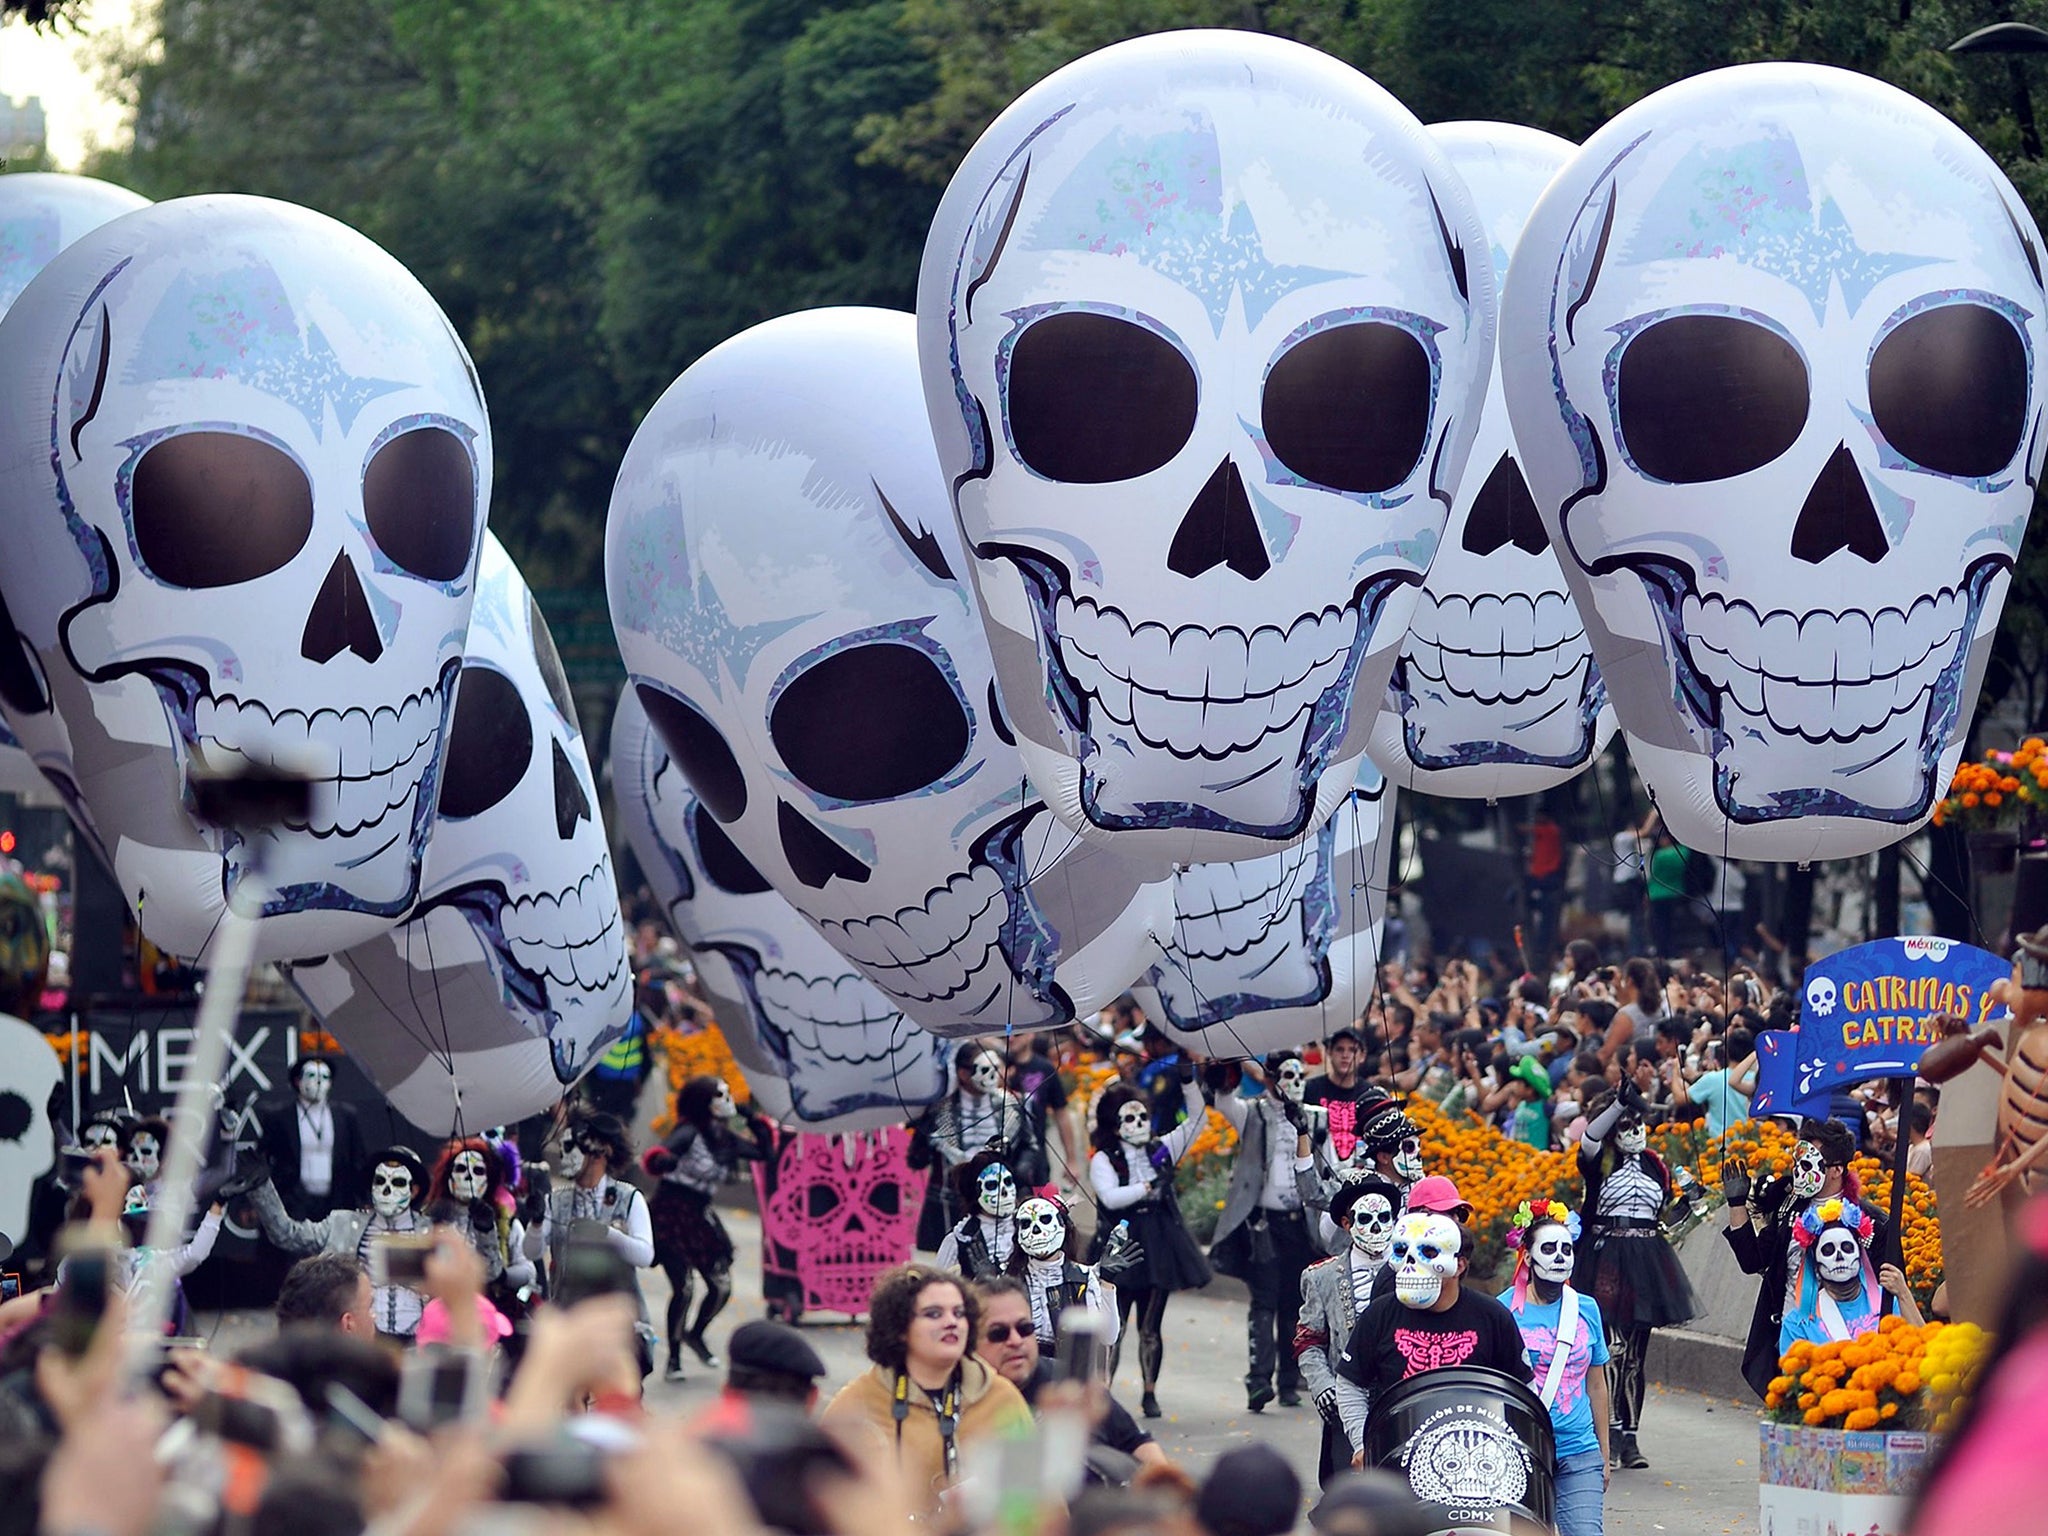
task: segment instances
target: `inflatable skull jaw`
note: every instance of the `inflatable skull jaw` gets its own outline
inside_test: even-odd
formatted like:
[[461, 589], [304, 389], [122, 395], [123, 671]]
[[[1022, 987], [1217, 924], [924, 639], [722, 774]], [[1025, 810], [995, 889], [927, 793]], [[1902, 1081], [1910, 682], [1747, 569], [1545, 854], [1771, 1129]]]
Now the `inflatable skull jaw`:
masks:
[[1390, 1250], [1390, 1261], [1395, 1268], [1395, 1294], [1402, 1305], [1426, 1311], [1437, 1305], [1447, 1284], [1454, 1283], [1461, 1274], [1461, 1233], [1456, 1223], [1440, 1213], [1404, 1213], [1397, 1225]]
[[[1070, 65], [1019, 99], [978, 144], [942, 204], [920, 282], [929, 398], [1006, 698], [1044, 702], [1015, 721], [1028, 766], [1060, 815], [1085, 836], [1120, 834], [1119, 845], [1211, 860], [1252, 857], [1313, 827], [1347, 790], [1378, 699], [1468, 448], [1492, 335], [1490, 259], [1463, 188], [1407, 112], [1362, 76], [1297, 45], [1233, 34], [1184, 33], [1121, 44]], [[1352, 450], [1333, 456], [1312, 449], [1326, 415], [1361, 393], [1389, 402], [1388, 431], [1345, 434]], [[1107, 194], [1134, 173], [1146, 181], [1142, 200]]]
[[1029, 1260], [1046, 1261], [1063, 1258], [1066, 1252], [1068, 1228], [1058, 1206], [1046, 1199], [1036, 1197], [1023, 1201], [1016, 1210], [1017, 1245]]
[[[47, 378], [51, 516], [23, 534], [40, 594], [14, 582], [9, 605], [45, 671], [82, 679], [91, 707], [67, 718], [77, 778], [146, 933], [175, 955], [199, 955], [225, 901], [260, 855], [269, 889], [260, 958], [333, 951], [382, 931], [414, 905], [491, 474], [488, 425], [468, 357], [425, 290], [397, 263], [353, 231], [309, 211], [256, 198], [214, 197], [154, 206], [88, 235], [59, 258], [90, 300], [58, 329], [40, 320], [18, 333]], [[187, 775], [198, 762], [309, 766], [318, 778], [309, 822], [246, 838], [206, 828], [187, 814]], [[211, 902], [147, 898], [205, 881], [219, 890]], [[105, 796], [125, 792], [115, 825]]]
[[1508, 392], [1520, 442], [1619, 712], [1675, 835], [1747, 858], [1843, 857], [1886, 845], [1925, 819], [1957, 756], [2040, 470], [2040, 371], [2048, 339], [2037, 230], [1991, 160], [1933, 110], [1874, 80], [1806, 66], [1744, 66], [1673, 86], [1612, 125], [1544, 199], [1543, 257], [1511, 285], [1517, 353], [1548, 332], [1543, 369], [1508, 361]]
[[912, 319], [875, 310], [831, 310], [781, 317], [731, 340], [691, 367], [635, 435], [614, 493], [606, 558], [613, 615], [627, 669], [653, 727], [727, 841], [910, 1019], [949, 1037], [1057, 1026], [1110, 1000], [1157, 951], [1148, 934], [1165, 926], [1165, 876], [1081, 846], [1026, 789], [973, 606], [916, 379]]

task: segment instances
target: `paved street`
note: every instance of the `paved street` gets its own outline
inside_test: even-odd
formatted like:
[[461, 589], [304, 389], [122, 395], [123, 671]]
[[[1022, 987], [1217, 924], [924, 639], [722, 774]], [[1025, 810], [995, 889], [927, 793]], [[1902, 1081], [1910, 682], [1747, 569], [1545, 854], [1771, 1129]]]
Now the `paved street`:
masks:
[[[1652, 1387], [1641, 1442], [1650, 1470], [1614, 1474], [1606, 1527], [1611, 1536], [1651, 1536], [1659, 1532], [1754, 1536], [1758, 1528], [1756, 1483], [1757, 1419], [1753, 1406]], [[1312, 1407], [1245, 1412], [1243, 1307], [1235, 1302], [1196, 1293], [1175, 1298], [1166, 1317], [1167, 1356], [1158, 1392], [1168, 1417], [1149, 1426], [1171, 1455], [1199, 1471], [1221, 1452], [1256, 1438], [1280, 1448], [1312, 1489], [1317, 1457], [1317, 1417]], [[722, 1209], [740, 1255], [734, 1302], [711, 1331], [715, 1348], [738, 1322], [759, 1314], [759, 1223], [751, 1213]], [[831, 1368], [834, 1387], [865, 1367], [861, 1327], [835, 1319], [806, 1318], [805, 1331]], [[655, 1400], [691, 1401], [709, 1395], [717, 1375], [686, 1358], [687, 1381], [654, 1387]], [[1137, 1408], [1135, 1350], [1127, 1350], [1116, 1388], [1128, 1407]], [[667, 1284], [658, 1269], [642, 1275], [657, 1322], [667, 1300]]]

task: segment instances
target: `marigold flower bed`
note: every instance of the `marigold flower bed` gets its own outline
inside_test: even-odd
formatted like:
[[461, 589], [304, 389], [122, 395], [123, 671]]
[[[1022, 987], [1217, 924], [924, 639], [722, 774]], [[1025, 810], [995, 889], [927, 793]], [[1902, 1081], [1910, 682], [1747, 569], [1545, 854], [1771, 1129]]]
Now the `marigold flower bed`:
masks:
[[1930, 1323], [1916, 1327], [1894, 1314], [1882, 1319], [1877, 1331], [1844, 1341], [1815, 1344], [1799, 1341], [1780, 1360], [1780, 1374], [1769, 1383], [1765, 1407], [1778, 1421], [1854, 1431], [1883, 1428], [1944, 1431], [1952, 1424], [1989, 1349], [1990, 1337], [1973, 1324]]

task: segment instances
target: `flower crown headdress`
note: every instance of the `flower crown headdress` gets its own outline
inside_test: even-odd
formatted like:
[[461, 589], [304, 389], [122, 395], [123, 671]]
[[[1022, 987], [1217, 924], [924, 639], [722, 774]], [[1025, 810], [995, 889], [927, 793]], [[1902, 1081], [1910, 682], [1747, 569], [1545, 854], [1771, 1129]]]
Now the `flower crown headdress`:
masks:
[[1795, 1222], [1793, 1236], [1802, 1249], [1810, 1249], [1828, 1226], [1842, 1226], [1853, 1233], [1861, 1246], [1867, 1249], [1875, 1237], [1875, 1224], [1870, 1214], [1859, 1205], [1850, 1203], [1839, 1196], [1811, 1204]]
[[1513, 1214], [1505, 1240], [1509, 1248], [1519, 1253], [1524, 1245], [1528, 1231], [1538, 1223], [1555, 1222], [1563, 1224], [1575, 1244], [1581, 1236], [1581, 1220], [1579, 1214], [1558, 1200], [1546, 1197], [1522, 1202]]

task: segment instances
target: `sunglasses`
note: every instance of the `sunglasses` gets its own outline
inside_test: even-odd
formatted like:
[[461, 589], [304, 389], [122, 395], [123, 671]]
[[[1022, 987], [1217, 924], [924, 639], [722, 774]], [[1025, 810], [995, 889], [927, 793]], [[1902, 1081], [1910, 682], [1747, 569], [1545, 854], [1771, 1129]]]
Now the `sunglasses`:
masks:
[[[998, 1323], [987, 1326], [985, 1337], [989, 1344], [1002, 1344], [1008, 1342], [1012, 1335], [1013, 1326], [1005, 1323]], [[1015, 1335], [1021, 1339], [1034, 1337], [1036, 1329], [1035, 1321], [1027, 1319], [1014, 1325]]]

